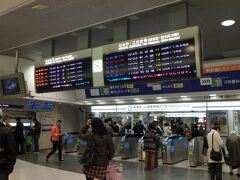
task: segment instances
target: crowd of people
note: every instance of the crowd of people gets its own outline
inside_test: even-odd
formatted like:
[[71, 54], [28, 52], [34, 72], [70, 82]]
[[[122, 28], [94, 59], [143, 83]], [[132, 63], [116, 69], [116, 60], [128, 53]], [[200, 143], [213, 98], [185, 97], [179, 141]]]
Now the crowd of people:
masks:
[[[120, 133], [125, 134], [142, 134], [144, 143], [143, 150], [145, 153], [145, 169], [152, 170], [158, 166], [158, 150], [161, 145], [160, 139], [175, 135], [185, 136], [189, 140], [196, 137], [203, 136], [204, 138], [203, 154], [207, 157], [209, 172], [211, 180], [222, 180], [222, 166], [225, 162], [230, 168], [230, 175], [233, 175], [233, 170], [237, 168], [237, 176], [240, 177], [240, 137], [236, 131], [231, 131], [230, 135], [226, 140], [226, 144], [222, 141], [220, 134], [221, 127], [218, 123], [214, 123], [213, 127], [206, 133], [203, 127], [193, 123], [190, 127], [179, 119], [173, 120], [169, 122], [155, 121], [150, 122], [147, 127], [140, 121], [137, 122], [132, 129], [130, 125], [122, 126], [118, 123], [109, 119], [102, 120], [98, 118], [89, 117], [87, 121], [86, 126], [81, 129], [79, 137], [87, 142], [87, 151], [85, 152], [85, 156], [89, 162], [86, 165], [86, 158], [83, 164], [83, 172], [86, 176], [86, 180], [101, 179], [106, 179], [107, 169], [109, 162], [113, 157], [115, 152], [113, 142], [113, 138], [115, 135]], [[0, 109], [0, 116], [2, 120], [0, 124], [0, 180], [8, 180], [8, 176], [13, 170], [17, 154], [23, 154], [26, 145], [26, 152], [30, 153], [32, 149], [32, 144], [34, 144], [34, 152], [39, 153], [39, 139], [41, 131], [41, 124], [35, 119], [33, 119], [34, 126], [28, 131], [24, 133], [24, 128], [20, 118], [16, 118], [16, 127], [11, 127], [10, 124], [13, 119], [9, 116], [2, 116], [2, 112]], [[51, 140], [53, 147], [46, 157], [46, 162], [58, 149], [58, 155], [59, 161], [63, 161], [62, 154], [62, 139], [63, 135], [61, 127], [62, 120], [58, 120], [52, 128], [51, 135]], [[94, 151], [94, 156], [90, 158], [89, 153]]]

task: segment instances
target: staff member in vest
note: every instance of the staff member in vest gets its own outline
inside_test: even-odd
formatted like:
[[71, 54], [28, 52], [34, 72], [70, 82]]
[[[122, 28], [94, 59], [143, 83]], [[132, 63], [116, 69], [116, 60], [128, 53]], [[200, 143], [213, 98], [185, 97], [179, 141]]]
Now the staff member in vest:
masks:
[[[10, 127], [7, 126], [6, 122], [8, 122], [12, 119], [8, 116], [5, 116], [4, 118], [6, 123], [4, 123], [1, 123], [0, 121], [0, 180], [8, 180], [9, 174], [13, 171], [16, 160], [16, 145], [14, 135], [11, 130]], [[2, 112], [0, 108], [0, 116], [2, 116]]]
[[62, 159], [62, 138], [61, 125], [62, 121], [61, 120], [57, 120], [56, 125], [53, 126], [51, 133], [51, 140], [53, 144], [53, 146], [52, 150], [46, 157], [46, 162], [48, 162], [49, 157], [53, 154], [58, 150], [58, 158], [60, 162], [65, 160]]
[[[224, 158], [223, 154], [222, 147], [224, 147], [224, 143], [220, 136], [219, 131], [220, 131], [220, 127], [219, 123], [214, 123], [213, 127], [212, 128], [208, 134], [207, 137], [208, 146], [209, 146], [207, 153], [207, 157], [209, 169], [210, 174], [211, 178], [211, 180], [222, 180], [222, 165], [224, 162]], [[213, 150], [217, 152], [221, 152], [222, 157], [220, 161], [216, 161], [210, 158], [212, 149]]]

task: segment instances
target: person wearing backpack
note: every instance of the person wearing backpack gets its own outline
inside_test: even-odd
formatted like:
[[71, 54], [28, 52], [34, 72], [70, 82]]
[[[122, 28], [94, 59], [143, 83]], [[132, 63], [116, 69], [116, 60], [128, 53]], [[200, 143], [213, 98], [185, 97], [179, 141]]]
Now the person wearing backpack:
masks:
[[220, 127], [219, 123], [214, 123], [214, 124], [207, 136], [207, 142], [208, 146], [207, 157], [209, 169], [211, 180], [222, 180], [222, 165], [225, 161], [224, 162], [224, 157], [222, 147], [224, 147], [224, 143], [220, 136], [219, 131], [220, 131]]
[[148, 129], [143, 137], [144, 144], [143, 149], [143, 150], [145, 153], [145, 169], [149, 169], [152, 170], [152, 169], [157, 167], [158, 165], [158, 157], [157, 153], [159, 146], [160, 142], [160, 138], [156, 130], [157, 128], [155, 123], [153, 122], [149, 124]]
[[[14, 135], [11, 130], [6, 123], [4, 123], [0, 122], [0, 180], [8, 180], [9, 178], [9, 174], [11, 174], [14, 168], [14, 166], [16, 162], [16, 145]], [[11, 120], [9, 116], [5, 116], [4, 118], [6, 122]], [[0, 114], [1, 117], [3, 115], [1, 114]]]
[[[84, 157], [88, 156], [89, 151], [90, 152], [94, 155], [87, 159], [88, 163], [85, 159], [85, 164], [80, 161], [83, 165], [83, 172], [86, 176], [86, 180], [90, 180], [99, 179], [104, 180], [106, 179], [107, 167], [109, 165], [109, 161], [114, 157], [114, 148], [113, 139], [109, 133], [108, 132], [104, 124], [101, 119], [97, 118], [93, 118], [92, 120], [88, 120], [86, 126], [82, 129], [80, 133], [79, 138], [86, 141], [87, 143], [87, 151], [83, 154]], [[88, 131], [91, 127], [92, 131]]]

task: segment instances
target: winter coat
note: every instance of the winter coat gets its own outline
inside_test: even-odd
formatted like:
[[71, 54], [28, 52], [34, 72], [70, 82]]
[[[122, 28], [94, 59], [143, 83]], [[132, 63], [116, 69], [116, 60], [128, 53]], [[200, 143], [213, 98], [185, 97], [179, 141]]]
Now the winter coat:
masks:
[[229, 151], [229, 156], [226, 163], [230, 166], [234, 167], [237, 168], [235, 167], [240, 167], [240, 137], [236, 135], [231, 135], [227, 138], [226, 143], [227, 150]]
[[87, 142], [87, 146], [90, 147], [91, 147], [93, 139], [95, 142], [95, 149], [94, 147], [95, 156], [94, 163], [91, 164], [93, 165], [106, 166], [110, 163], [108, 162], [113, 159], [115, 151], [114, 150], [113, 138], [112, 138], [110, 134], [102, 135], [95, 134], [92, 132], [88, 132], [88, 128], [89, 129], [87, 126], [83, 128], [80, 133], [79, 138]]
[[1, 123], [0, 124], [0, 147], [1, 151], [0, 163], [0, 174], [9, 174], [13, 171], [16, 160], [16, 145], [14, 136], [10, 128]]
[[148, 130], [143, 137], [144, 144], [143, 149], [143, 151], [148, 152], [157, 152], [157, 150], [159, 147], [160, 142], [160, 138], [156, 131], [154, 130], [150, 130], [150, 131]]
[[[218, 132], [218, 131], [212, 129], [208, 134], [207, 137], [208, 146], [209, 146], [207, 153], [207, 159], [208, 163], [222, 163], [226, 162], [224, 160], [223, 152], [221, 149], [222, 155], [222, 160], [220, 161], [215, 161], [210, 158], [210, 155], [212, 148], [217, 152], [219, 152], [221, 148], [224, 144], [222, 139], [221, 138], [219, 133]], [[212, 142], [212, 135], [214, 132], [213, 139], [213, 145]]]

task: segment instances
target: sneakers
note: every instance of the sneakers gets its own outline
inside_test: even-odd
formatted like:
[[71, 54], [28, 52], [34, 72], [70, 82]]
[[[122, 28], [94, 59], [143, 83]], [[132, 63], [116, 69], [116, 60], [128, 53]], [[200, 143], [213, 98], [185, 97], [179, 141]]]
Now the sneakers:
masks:
[[46, 162], [48, 162], [48, 157], [45, 158]]
[[240, 177], [240, 173], [237, 173], [237, 177]]
[[58, 160], [58, 162], [63, 162], [64, 160], [65, 159], [62, 159]]
[[230, 175], [233, 175], [233, 172], [229, 172]]

